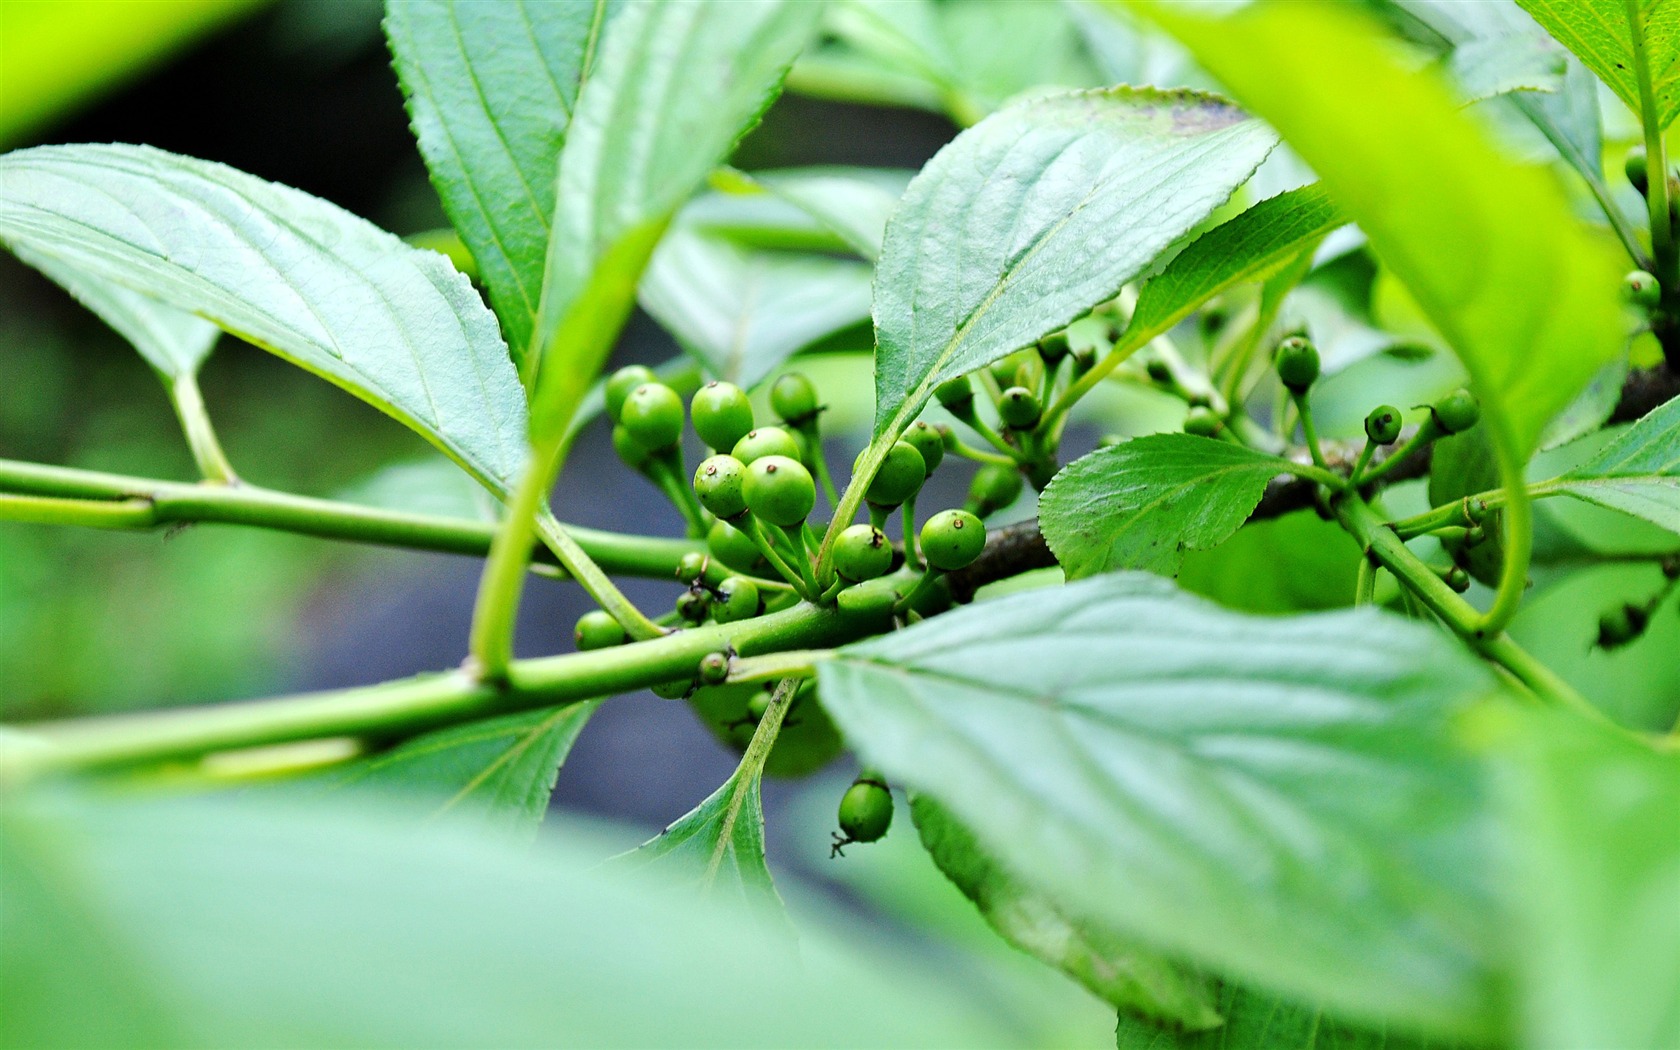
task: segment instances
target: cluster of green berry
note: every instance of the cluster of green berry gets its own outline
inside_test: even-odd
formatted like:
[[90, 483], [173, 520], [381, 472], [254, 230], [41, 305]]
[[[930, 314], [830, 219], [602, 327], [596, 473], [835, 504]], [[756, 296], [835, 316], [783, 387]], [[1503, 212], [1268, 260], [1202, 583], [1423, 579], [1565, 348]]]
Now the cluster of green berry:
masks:
[[1659, 562], [1665, 581], [1658, 591], [1644, 602], [1627, 602], [1616, 605], [1601, 615], [1598, 622], [1597, 647], [1607, 651], [1623, 647], [1635, 641], [1644, 634], [1661, 603], [1680, 586], [1680, 555], [1672, 555]]
[[[1628, 273], [1624, 279], [1623, 292], [1627, 302], [1648, 312], [1653, 311], [1660, 305], [1664, 291], [1654, 275], [1642, 269], [1637, 269]], [[1641, 145], [1629, 150], [1624, 163], [1624, 172], [1628, 181], [1642, 197], [1649, 194], [1649, 176], [1647, 152]], [[1672, 225], [1680, 215], [1680, 180], [1672, 171], [1668, 175], [1668, 199], [1670, 210], [1669, 220]]]
[[[959, 446], [962, 453], [988, 465], [976, 477], [970, 493], [969, 510], [984, 516], [1012, 503], [1021, 493], [1023, 475], [1041, 489], [1056, 471], [1058, 447], [1067, 418], [1059, 397], [1089, 372], [1095, 362], [1095, 349], [1087, 345], [1073, 350], [1067, 331], [1059, 331], [974, 373], [945, 381], [934, 394], [944, 408], [992, 447], [990, 451]], [[981, 412], [982, 403], [989, 405], [989, 412]]]

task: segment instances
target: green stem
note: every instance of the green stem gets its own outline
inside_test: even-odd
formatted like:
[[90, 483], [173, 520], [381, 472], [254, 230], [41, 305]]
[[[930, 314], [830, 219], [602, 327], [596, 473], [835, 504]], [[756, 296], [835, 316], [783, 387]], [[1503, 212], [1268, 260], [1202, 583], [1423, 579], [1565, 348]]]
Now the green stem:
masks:
[[1371, 605], [1374, 600], [1376, 577], [1376, 562], [1366, 555], [1360, 558], [1357, 571], [1354, 605], [1359, 606]]
[[1484, 635], [1491, 637], [1502, 633], [1517, 613], [1528, 585], [1528, 572], [1533, 546], [1533, 507], [1524, 476], [1525, 462], [1518, 452], [1503, 411], [1495, 404], [1484, 411], [1484, 426], [1492, 427], [1494, 453], [1505, 495], [1502, 516], [1502, 538], [1503, 558], [1493, 601], [1478, 627]]
[[0, 494], [0, 520], [36, 524], [59, 524], [112, 529], [146, 529], [154, 527], [158, 522], [155, 504], [143, 498], [92, 501], [71, 498]]
[[480, 676], [493, 683], [504, 680], [513, 655], [513, 638], [528, 559], [535, 536], [535, 524], [538, 510], [546, 505], [553, 469], [559, 464], [560, 442], [554, 442], [531, 449], [531, 460], [507, 509], [506, 517], [493, 542], [480, 581], [470, 634], [470, 652]]
[[201, 476], [208, 481], [230, 484], [238, 479], [220, 444], [208, 415], [195, 375], [188, 373], [181, 373], [173, 378], [168, 385], [169, 396]]
[[746, 683], [776, 678], [809, 678], [815, 675], [818, 664], [831, 658], [834, 654], [832, 649], [805, 649], [801, 650], [789, 650], [752, 657], [739, 657], [732, 661], [728, 680], [731, 684]]
[[1328, 469], [1317, 434], [1308, 396], [1305, 392], [1291, 391], [1291, 396], [1297, 408], [1305, 443], [1314, 465], [1322, 469]]
[[957, 455], [975, 462], [1002, 466], [1013, 468], [1017, 465], [1017, 461], [1011, 457], [975, 448], [958, 439], [954, 443], [951, 451]]
[[815, 416], [809, 421], [798, 428], [805, 439], [810, 455], [810, 467], [815, 475], [831, 507], [839, 503], [839, 495], [830, 472], [822, 442], [819, 426]]
[[1361, 476], [1374, 455], [1377, 445], [1368, 439], [1349, 475], [1349, 485], [1357, 489], [1361, 481]]
[[1408, 440], [1389, 455], [1375, 467], [1361, 477], [1359, 484], [1363, 486], [1369, 485], [1399, 465], [1418, 449], [1436, 440], [1441, 435], [1433, 421], [1433, 417], [1429, 415]]
[[689, 538], [699, 539], [705, 537], [709, 526], [690, 482], [684, 475], [679, 452], [673, 451], [666, 453], [658, 454], [644, 466], [644, 471], [670, 502], [683, 516]]
[[[62, 497], [68, 504], [55, 511], [0, 501], [0, 520], [144, 529], [171, 524], [222, 524], [256, 527], [322, 538], [481, 557], [488, 552], [497, 529], [493, 523], [403, 512], [279, 492], [242, 482], [233, 485], [175, 482], [0, 459], [0, 489], [27, 495]], [[565, 525], [565, 531], [594, 563], [614, 574], [654, 578], [670, 577], [685, 554], [705, 549], [696, 542], [659, 537], [626, 535]], [[123, 524], [119, 516], [80, 506], [79, 502], [135, 501], [150, 503], [150, 516]], [[550, 552], [534, 549], [533, 558], [558, 565]]]
[[8, 726], [0, 750], [0, 785], [43, 775], [187, 758], [213, 752], [335, 736], [371, 736], [384, 740], [403, 738], [424, 730], [492, 715], [629, 692], [693, 673], [696, 665], [707, 653], [731, 649], [747, 656], [787, 649], [815, 649], [837, 645], [886, 629], [891, 619], [803, 605], [734, 624], [700, 626], [651, 640], [607, 649], [511, 662], [503, 683], [491, 684], [462, 669], [370, 686], [254, 701], [164, 709], [138, 713]]
[[902, 522], [903, 546], [906, 562], [915, 569], [923, 568], [922, 560], [917, 549], [917, 536], [915, 518], [916, 498], [913, 494], [902, 506]]
[[773, 541], [761, 522], [750, 516], [744, 520], [746, 533], [753, 541], [767, 561], [803, 596], [807, 596], [808, 583], [805, 574], [796, 570]]
[[1647, 199], [1655, 277], [1665, 292], [1674, 289], [1680, 274], [1680, 263], [1676, 255], [1673, 226], [1669, 212], [1669, 187], [1665, 145], [1652, 83], [1638, 0], [1623, 0], [1631, 40], [1634, 71], [1640, 94], [1640, 111], [1647, 157]]
[[1469, 497], [1464, 500], [1458, 500], [1415, 516], [1393, 522], [1391, 527], [1403, 541], [1448, 528], [1467, 528], [1477, 524], [1468, 516], [1467, 505], [1478, 501], [1476, 497]]

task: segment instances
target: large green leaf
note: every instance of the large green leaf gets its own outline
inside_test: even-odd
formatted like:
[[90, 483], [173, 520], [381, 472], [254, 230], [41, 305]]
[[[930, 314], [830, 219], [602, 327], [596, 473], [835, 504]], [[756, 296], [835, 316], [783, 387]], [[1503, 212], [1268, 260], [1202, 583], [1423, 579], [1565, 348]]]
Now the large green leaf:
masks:
[[869, 317], [871, 268], [860, 261], [813, 254], [749, 249], [689, 227], [675, 226], [662, 241], [641, 281], [640, 304], [688, 348], [701, 357], [712, 374], [750, 388], [795, 353], [829, 335], [866, 321]]
[[1529, 0], [1516, 1], [1561, 44], [1569, 48], [1636, 113], [1642, 112], [1641, 92], [1636, 71], [1641, 63], [1647, 66], [1659, 124], [1665, 128], [1680, 114], [1680, 5], [1669, 0]]
[[1210, 549], [1232, 536], [1255, 509], [1269, 480], [1290, 470], [1288, 461], [1229, 442], [1184, 434], [1159, 434], [1100, 449], [1066, 466], [1052, 481], [1040, 500], [1040, 524], [1048, 544], [1071, 579], [1122, 569], [1139, 569], [1174, 575], [1184, 551]]
[[599, 702], [593, 701], [506, 715], [434, 731], [411, 739], [386, 752], [334, 771], [330, 781], [335, 787], [358, 786], [407, 795], [424, 801], [438, 813], [469, 811], [481, 814], [489, 825], [510, 830], [534, 831], [545, 815], [561, 765]]
[[1144, 285], [1123, 340], [1125, 345], [1134, 348], [1167, 331], [1209, 299], [1235, 285], [1266, 280], [1346, 221], [1316, 183], [1264, 200], [1198, 238]]
[[750, 181], [768, 192], [797, 206], [844, 240], [851, 249], [872, 262], [879, 257], [886, 224], [911, 178], [908, 172], [886, 169], [850, 168], [806, 168], [754, 173]]
[[523, 469], [525, 402], [494, 318], [467, 281], [436, 253], [412, 248], [393, 236], [319, 198], [216, 164], [134, 145], [43, 146], [0, 156], [0, 241], [61, 263], [94, 279], [110, 281], [195, 315], [323, 376], [416, 430], [491, 487], [501, 490]]
[[1394, 1021], [1449, 1034], [1485, 1037], [1498, 1029], [1497, 995], [1491, 963], [1499, 920], [1487, 882], [1488, 836], [1477, 769], [1453, 746], [1449, 722], [1495, 686], [1490, 673], [1443, 634], [1370, 610], [1285, 618], [1256, 618], [1223, 611], [1148, 574], [1119, 574], [1013, 596], [955, 612], [846, 649], [818, 670], [825, 707], [865, 762], [946, 807], [999, 863], [1070, 916], [1088, 918], [1230, 975], [1352, 1017]]
[[1680, 1030], [1680, 756], [1595, 726], [1555, 717], [1534, 717], [1519, 728], [1500, 756], [1513, 850], [1508, 875], [1519, 904], [1513, 947], [1527, 1046], [1547, 1050], [1594, 1046], [1638, 1050], [1672, 1047]]
[[1208, 216], [1251, 174], [1276, 142], [1268, 130], [1219, 97], [1185, 91], [1117, 88], [1047, 96], [1012, 105], [962, 134], [938, 153], [912, 182], [887, 228], [875, 285], [877, 436], [904, 427], [924, 405], [937, 384], [996, 360], [1063, 327], [1113, 296], [1166, 247]]
[[1007, 873], [986, 855], [974, 836], [931, 798], [919, 795], [912, 800], [912, 813], [920, 839], [939, 868], [976, 907], [995, 931], [1009, 943], [1065, 973], [1110, 1005], [1191, 1029], [1212, 1028], [1220, 1023], [1208, 980], [1200, 974], [1116, 936], [1093, 923], [1070, 920], [1049, 901]]
[[717, 892], [753, 904], [771, 904], [779, 908], [781, 903], [766, 861], [760, 771], [739, 768], [729, 779], [697, 806], [626, 858], [638, 863], [658, 862], [664, 867], [686, 872], [705, 893]]
[[1589, 459], [1546, 486], [1596, 504], [1640, 517], [1676, 532], [1680, 532], [1680, 397], [1658, 407]]
[[385, 29], [420, 149], [448, 216], [471, 253], [516, 358], [526, 351], [539, 303], [555, 193], [557, 161], [576, 100], [610, 7], [607, 0], [563, 3], [534, 2], [458, 3], [447, 0], [395, 0], [387, 5]]
[[1201, 1032], [1183, 1032], [1121, 1013], [1116, 1031], [1116, 1050], [1428, 1050], [1432, 1042], [1391, 1034], [1381, 1029], [1354, 1027], [1326, 1015], [1320, 1010], [1308, 1008], [1272, 995], [1226, 983], [1219, 991], [1215, 1004], [1226, 1021], [1220, 1028]]
[[[1146, 9], [1188, 47], [1202, 65], [1269, 122], [1322, 178], [1326, 191], [1364, 231], [1377, 255], [1408, 287], [1424, 311], [1466, 364], [1490, 425], [1513, 464], [1527, 457], [1543, 428], [1622, 347], [1626, 326], [1617, 297], [1618, 255], [1606, 236], [1579, 221], [1555, 181], [1542, 170], [1516, 164], [1499, 152], [1436, 75], [1403, 65], [1378, 29], [1339, 4], [1258, 4], [1222, 18], [1191, 7], [1147, 3]], [[1277, 54], [1314, 54], [1312, 63], [1279, 63]]]
[[396, 814], [327, 804], [299, 808], [249, 800], [160, 800], [125, 804], [11, 799], [0, 810], [0, 1036], [6, 1046], [574, 1046], [578, 1047], [929, 1046], [1006, 1044], [1011, 1035], [991, 1028], [983, 1004], [932, 967], [819, 922], [803, 927], [797, 962], [784, 939], [765, 935], [738, 908], [695, 899], [653, 873], [599, 867], [601, 845], [577, 829], [560, 842], [519, 843], [447, 823], [419, 825]]
[[583, 89], [560, 157], [556, 209], [549, 244], [536, 335], [521, 372], [537, 376], [533, 431], [540, 436], [554, 434], [569, 422], [635, 300], [636, 283], [667, 223], [713, 168], [723, 162], [776, 96], [785, 72], [815, 28], [823, 6], [791, 0], [648, 0], [623, 10], [608, 26], [596, 69]]

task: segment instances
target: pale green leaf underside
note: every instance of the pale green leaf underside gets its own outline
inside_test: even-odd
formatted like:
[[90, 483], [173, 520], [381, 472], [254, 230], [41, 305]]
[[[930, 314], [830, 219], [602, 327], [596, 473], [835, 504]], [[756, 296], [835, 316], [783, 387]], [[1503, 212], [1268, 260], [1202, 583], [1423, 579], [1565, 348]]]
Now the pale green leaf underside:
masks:
[[480, 812], [488, 825], [509, 830], [534, 831], [546, 812], [561, 765], [599, 702], [592, 701], [492, 718], [426, 733], [381, 754], [334, 773], [332, 783], [339, 788], [354, 785], [412, 795], [436, 805], [438, 813]]
[[51, 279], [130, 342], [149, 365], [165, 379], [196, 375], [222, 333], [214, 324], [122, 286], [96, 278], [47, 254], [15, 242], [12, 249], [18, 258]]
[[1116, 1031], [1116, 1050], [1431, 1050], [1446, 1050], [1446, 1044], [1385, 1032], [1380, 1028], [1356, 1027], [1324, 1015], [1322, 1011], [1304, 1007], [1273, 995], [1226, 983], [1217, 994], [1216, 1005], [1226, 1022], [1215, 1030], [1188, 1033], [1164, 1027], [1121, 1013]]
[[1238, 284], [1265, 280], [1345, 221], [1319, 185], [1313, 184], [1262, 201], [1199, 237], [1171, 260], [1165, 268], [1144, 285], [1123, 340], [1133, 348], [1176, 325], [1207, 300]]
[[1640, 517], [1676, 532], [1680, 532], [1680, 397], [1657, 407], [1601, 451], [1554, 482], [1560, 490], [1584, 500]]
[[[1343, 5], [1304, 4], [1253, 5], [1221, 19], [1198, 7], [1150, 3], [1147, 8], [1209, 71], [1273, 126], [1321, 177], [1326, 191], [1367, 236], [1374, 253], [1408, 286], [1427, 316], [1465, 363], [1493, 430], [1519, 460], [1533, 449], [1545, 424], [1576, 397], [1598, 369], [1621, 351], [1626, 323], [1616, 295], [1617, 275], [1626, 269], [1606, 234], [1582, 223], [1550, 174], [1502, 155], [1437, 75], [1399, 63], [1379, 29]], [[1279, 63], [1276, 54], [1314, 54], [1313, 63]]]
[[684, 345], [702, 358], [711, 374], [750, 388], [795, 353], [830, 334], [867, 321], [869, 316], [871, 268], [863, 262], [812, 254], [751, 249], [680, 225], [666, 234], [642, 278], [640, 304]]
[[1626, 0], [1517, 0], [1521, 7], [1592, 70], [1637, 114], [1641, 111], [1641, 96], [1636, 71], [1636, 40], [1643, 43], [1660, 125], [1665, 128], [1680, 114], [1680, 4], [1669, 0], [1637, 0], [1638, 25], [1629, 21]]
[[1276, 141], [1271, 132], [1220, 98], [1193, 92], [1118, 88], [1036, 98], [1008, 107], [968, 130], [939, 152], [912, 182], [887, 228], [875, 285], [877, 436], [912, 419], [938, 383], [985, 365], [1068, 324], [1116, 294], [1163, 250], [1224, 202], [1266, 156]]
[[1058, 911], [1053, 904], [996, 865], [983, 851], [971, 833], [928, 796], [918, 795], [912, 799], [912, 813], [920, 839], [937, 866], [976, 907], [995, 931], [1009, 943], [1073, 978], [1098, 997], [1123, 1012], [1132, 1011], [1191, 1029], [1205, 1029], [1220, 1023], [1209, 981], [1205, 977], [1088, 922], [1074, 922]]
[[528, 345], [539, 303], [554, 199], [558, 156], [582, 80], [610, 6], [604, 1], [559, 3], [509, 0], [493, 3], [458, 3], [445, 0], [395, 0], [387, 5], [385, 28], [419, 147], [448, 216], [471, 253], [511, 347], [521, 356]]
[[1253, 511], [1270, 479], [1288, 471], [1288, 462], [1229, 442], [1183, 434], [1162, 434], [1139, 438], [1091, 453], [1062, 469], [1042, 495], [1039, 521], [1048, 544], [1071, 579], [1122, 569], [1140, 569], [1170, 575], [1176, 574], [1184, 550], [1208, 550], [1232, 536]]
[[108, 280], [213, 322], [223, 329], [321, 375], [413, 428], [498, 492], [519, 475], [524, 459], [525, 402], [495, 320], [467, 281], [436, 253], [420, 250], [321, 199], [223, 166], [135, 145], [41, 146], [0, 157], [0, 241], [58, 260], [92, 279]]
[[1562, 88], [1566, 65], [1565, 56], [1551, 40], [1540, 34], [1523, 36], [1480, 38], [1460, 44], [1453, 49], [1448, 62], [1448, 70], [1468, 100], [1479, 101], [1514, 92], [1556, 92]]
[[1578, 721], [1540, 716], [1517, 728], [1514, 745], [1502, 756], [1512, 855], [1509, 873], [1517, 910], [1513, 946], [1524, 1045], [1549, 1050], [1591, 1046], [1657, 1050], [1673, 1046], [1680, 1023], [1680, 757]]
[[1497, 996], [1490, 962], [1497, 939], [1489, 886], [1487, 833], [1476, 770], [1452, 745], [1452, 718], [1495, 686], [1487, 670], [1443, 634], [1370, 610], [1283, 618], [1258, 618], [1226, 612], [1156, 577], [1127, 573], [1004, 598], [847, 648], [818, 669], [824, 705], [865, 763], [949, 809], [999, 862], [1069, 915], [1087, 917], [1229, 975], [1353, 1016], [1387, 1018], [1452, 1034], [1485, 1035], [1497, 1029]]
[[701, 803], [654, 838], [622, 858], [634, 864], [652, 864], [693, 879], [704, 891], [743, 901], [751, 906], [772, 905], [779, 911], [781, 903], [766, 863], [760, 774], [740, 769]]
[[909, 173], [885, 169], [851, 168], [804, 168], [754, 173], [750, 179], [766, 191], [796, 206], [834, 233], [863, 258], [872, 262], [879, 258], [886, 225], [910, 178]]

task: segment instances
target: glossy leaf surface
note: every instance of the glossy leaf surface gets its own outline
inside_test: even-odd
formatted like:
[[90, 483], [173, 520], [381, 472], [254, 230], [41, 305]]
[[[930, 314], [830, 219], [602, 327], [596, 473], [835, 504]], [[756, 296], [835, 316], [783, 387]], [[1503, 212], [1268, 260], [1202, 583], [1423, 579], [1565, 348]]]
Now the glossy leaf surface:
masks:
[[1577, 498], [1639, 517], [1680, 533], [1680, 397], [1665, 403], [1644, 417], [1595, 455], [1551, 484]]

